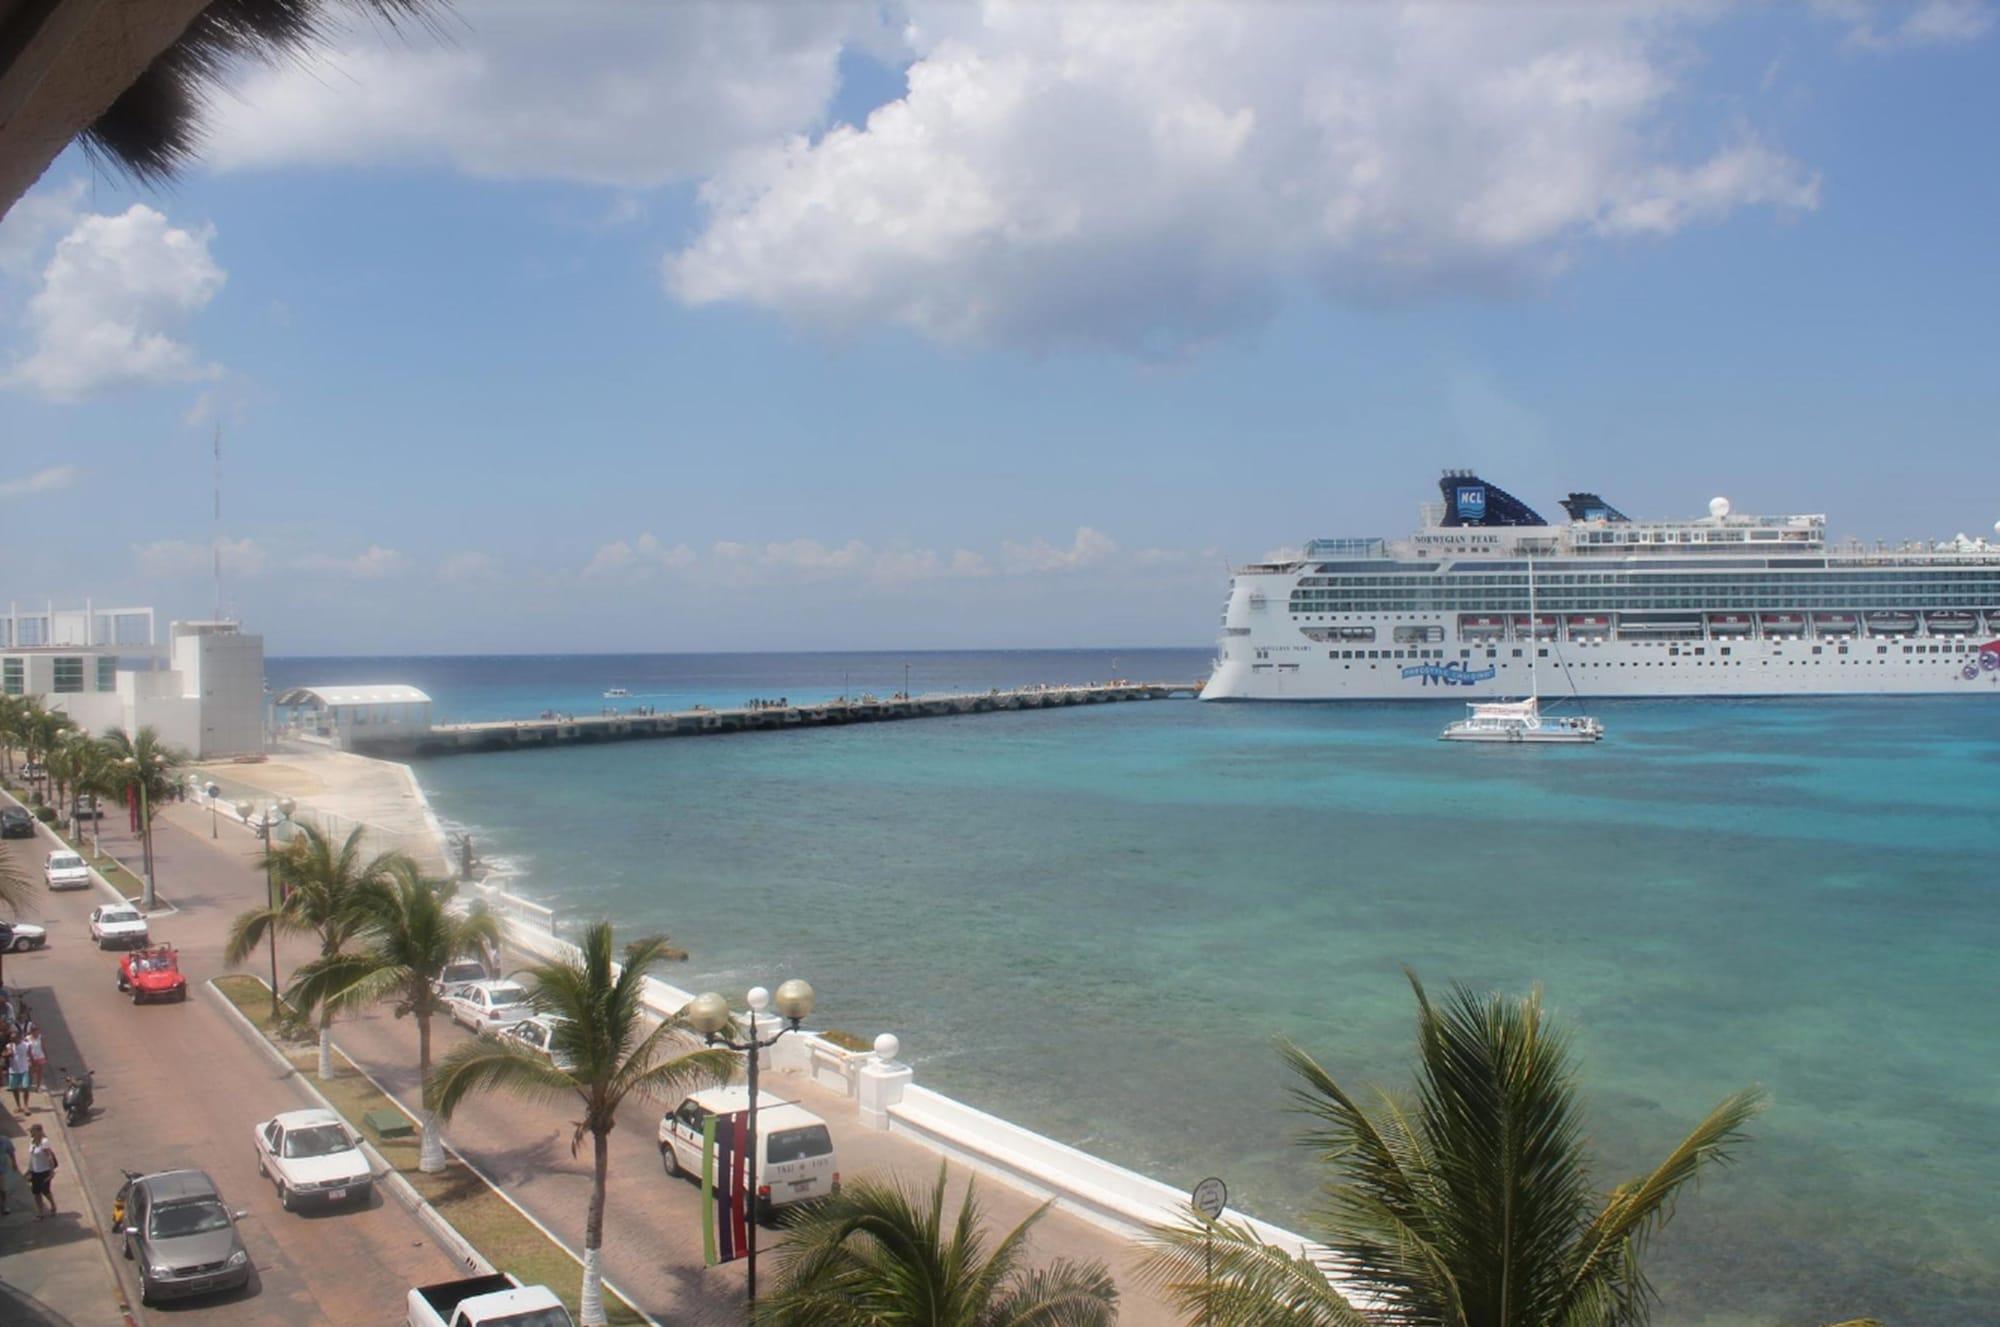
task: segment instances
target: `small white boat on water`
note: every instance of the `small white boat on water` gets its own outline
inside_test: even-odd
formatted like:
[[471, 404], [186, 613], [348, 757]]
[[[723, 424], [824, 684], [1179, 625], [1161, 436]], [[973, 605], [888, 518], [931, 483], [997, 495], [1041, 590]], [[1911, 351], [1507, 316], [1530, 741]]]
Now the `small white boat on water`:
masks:
[[[1535, 661], [1542, 651], [1533, 647], [1529, 654], [1531, 695], [1519, 701], [1469, 703], [1467, 717], [1449, 724], [1439, 736], [1442, 741], [1547, 744], [1583, 744], [1601, 741], [1604, 731], [1601, 721], [1589, 716], [1542, 717], [1539, 708], [1538, 670]], [[1532, 624], [1539, 635], [1540, 620], [1535, 617], [1534, 563], [1528, 560], [1529, 616], [1520, 622]]]
[[1597, 719], [1587, 716], [1548, 717], [1539, 713], [1538, 697], [1531, 697], [1519, 701], [1473, 703], [1468, 705], [1468, 716], [1447, 726], [1440, 736], [1445, 741], [1550, 744], [1580, 744], [1601, 741], [1604, 727]]
[[621, 687], [615, 687], [605, 690], [602, 694], [604, 699], [621, 699], [631, 697], [628, 689]]

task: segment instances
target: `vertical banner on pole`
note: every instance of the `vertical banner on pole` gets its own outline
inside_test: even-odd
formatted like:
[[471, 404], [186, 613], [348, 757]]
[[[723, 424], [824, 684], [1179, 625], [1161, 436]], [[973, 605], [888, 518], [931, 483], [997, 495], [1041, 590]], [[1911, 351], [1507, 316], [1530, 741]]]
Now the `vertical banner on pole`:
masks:
[[747, 1147], [748, 1111], [706, 1116], [703, 1125], [702, 1189], [706, 1200], [703, 1205], [703, 1234], [706, 1265], [713, 1266], [746, 1257], [748, 1204]]

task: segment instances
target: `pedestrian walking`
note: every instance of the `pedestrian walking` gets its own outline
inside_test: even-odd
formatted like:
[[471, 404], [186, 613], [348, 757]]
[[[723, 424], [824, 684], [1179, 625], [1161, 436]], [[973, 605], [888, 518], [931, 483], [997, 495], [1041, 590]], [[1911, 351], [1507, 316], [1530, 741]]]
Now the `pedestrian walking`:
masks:
[[26, 1036], [19, 1036], [9, 1046], [6, 1059], [7, 1077], [7, 1089], [13, 1096], [15, 1108], [25, 1114], [28, 1110], [28, 1097], [32, 1057]]
[[39, 1092], [43, 1086], [47, 1060], [43, 1039], [43, 1034], [38, 1024], [29, 1023], [25, 1040], [29, 1049], [29, 1084], [31, 1091]]
[[8, 1215], [10, 1211], [7, 1193], [10, 1183], [10, 1177], [20, 1172], [16, 1147], [12, 1138], [5, 1135], [0, 1135], [0, 1216]]
[[[56, 1215], [57, 1208], [52, 1192], [52, 1183], [58, 1164], [56, 1153], [41, 1124], [36, 1123], [29, 1126], [30, 1142], [28, 1166], [28, 1178], [38, 1220], [47, 1215]], [[46, 1202], [47, 1212], [42, 1211]]]

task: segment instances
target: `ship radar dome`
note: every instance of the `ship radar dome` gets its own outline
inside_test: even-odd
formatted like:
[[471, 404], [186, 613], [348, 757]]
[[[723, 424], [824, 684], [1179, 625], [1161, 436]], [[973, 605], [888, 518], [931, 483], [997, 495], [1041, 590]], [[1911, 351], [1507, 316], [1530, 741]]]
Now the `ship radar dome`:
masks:
[[1994, 527], [1996, 534], [2000, 534], [2000, 521], [1996, 521]]
[[1711, 517], [1720, 520], [1729, 514], [1731, 507], [1729, 500], [1722, 496], [1716, 496], [1709, 504], [1709, 510]]

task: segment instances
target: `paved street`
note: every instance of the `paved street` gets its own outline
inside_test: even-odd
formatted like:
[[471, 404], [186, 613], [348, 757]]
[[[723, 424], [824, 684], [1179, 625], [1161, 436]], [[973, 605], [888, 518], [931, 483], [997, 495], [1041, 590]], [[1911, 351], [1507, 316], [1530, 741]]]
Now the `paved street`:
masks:
[[[694, 1185], [664, 1177], [654, 1137], [660, 1106], [628, 1109], [614, 1135], [607, 1226], [606, 1274], [641, 1308], [668, 1324], [736, 1324], [742, 1321], [742, 1264], [709, 1270], [702, 1265], [698, 1198]], [[544, 1224], [579, 1249], [588, 1193], [588, 1154], [569, 1156], [570, 1112], [488, 1097], [462, 1108], [449, 1139]], [[252, 866], [259, 845], [239, 827], [223, 824], [220, 837], [211, 840], [208, 813], [195, 807], [176, 806], [163, 811], [155, 837], [162, 894], [173, 898], [178, 880], [192, 879], [183, 915], [159, 924], [160, 933], [216, 954], [229, 917], [263, 896], [263, 877]], [[894, 1173], [926, 1180], [936, 1172], [937, 1156], [907, 1139], [861, 1128], [848, 1101], [786, 1074], [766, 1079], [769, 1089], [801, 1101], [830, 1121], [845, 1175]], [[1034, 1241], [1038, 1257], [1098, 1258], [1111, 1265], [1125, 1299], [1120, 1322], [1149, 1327], [1178, 1320], [1133, 1284], [1131, 1245], [1072, 1215], [1051, 1211]], [[386, 1011], [337, 1024], [336, 1041], [347, 1054], [412, 1107], [417, 1102], [415, 1028]], [[980, 1187], [993, 1222], [1017, 1222], [1034, 1209], [1034, 1201], [1010, 1187], [988, 1179]], [[442, 1022], [435, 1032], [438, 1055], [466, 1034]], [[964, 1183], [964, 1170], [954, 1166], [954, 1190]], [[272, 1077], [259, 1062], [253, 1072]]]
[[[208, 1170], [231, 1205], [250, 1210], [241, 1228], [257, 1272], [246, 1294], [142, 1311], [154, 1323], [190, 1318], [219, 1327], [374, 1327], [401, 1320], [408, 1285], [452, 1276], [452, 1266], [403, 1208], [379, 1195], [369, 1210], [310, 1215], [282, 1213], [271, 1188], [256, 1177], [250, 1126], [276, 1112], [311, 1104], [303, 1091], [240, 1037], [200, 983], [221, 969], [221, 947], [228, 919], [247, 900], [212, 888], [189, 849], [191, 835], [162, 831], [158, 838], [161, 880], [174, 880], [186, 910], [154, 917], [153, 935], [178, 946], [195, 995], [186, 1003], [135, 1007], [115, 989], [116, 955], [99, 951], [88, 938], [87, 912], [106, 898], [97, 890], [36, 896], [51, 942], [47, 951], [6, 957], [6, 982], [24, 991], [46, 1033], [51, 1068], [88, 1066], [96, 1072], [97, 1114], [72, 1132], [84, 1173], [60, 1173], [55, 1196], [71, 1212], [88, 1197], [103, 1224], [122, 1167], [151, 1170], [188, 1166]], [[5, 842], [6, 857], [38, 882], [49, 840]], [[135, 1310], [138, 1291], [129, 1263], [117, 1261]], [[35, 1118], [49, 1120], [46, 1103]]]

